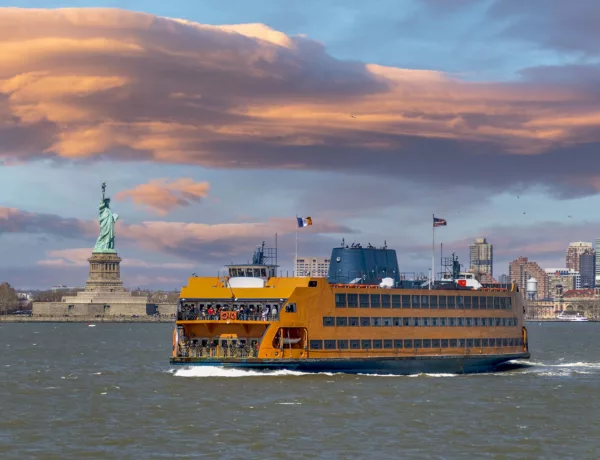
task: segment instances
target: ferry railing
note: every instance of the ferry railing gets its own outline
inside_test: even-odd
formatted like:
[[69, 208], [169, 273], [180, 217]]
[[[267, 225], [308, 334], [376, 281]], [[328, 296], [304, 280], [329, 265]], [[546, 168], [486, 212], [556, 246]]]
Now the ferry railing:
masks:
[[[229, 321], [233, 320], [242, 321], [279, 321], [279, 313], [275, 314], [251, 313], [227, 312], [221, 312], [210, 315], [205, 312], [202, 312], [194, 309], [192, 310], [182, 311], [178, 313], [177, 320], [185, 320], [218, 321]], [[222, 313], [227, 313], [226, 318]], [[231, 313], [235, 313], [234, 317]]]
[[256, 358], [258, 355], [258, 349], [247, 345], [243, 346], [237, 345], [225, 346], [206, 345], [208, 346], [194, 345], [183, 345], [180, 349], [180, 357], [189, 358], [203, 358], [207, 359], [218, 358]]

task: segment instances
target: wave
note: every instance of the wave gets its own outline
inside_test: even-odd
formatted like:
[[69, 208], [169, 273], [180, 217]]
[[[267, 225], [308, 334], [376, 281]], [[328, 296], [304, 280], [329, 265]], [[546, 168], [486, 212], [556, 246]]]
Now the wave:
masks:
[[291, 376], [314, 375], [309, 373], [287, 370], [259, 371], [228, 368], [217, 366], [191, 366], [179, 369], [171, 370], [171, 372], [174, 376], [181, 377], [198, 377], [202, 378], [213, 377], [270, 377], [275, 376], [279, 377], [284, 376]]

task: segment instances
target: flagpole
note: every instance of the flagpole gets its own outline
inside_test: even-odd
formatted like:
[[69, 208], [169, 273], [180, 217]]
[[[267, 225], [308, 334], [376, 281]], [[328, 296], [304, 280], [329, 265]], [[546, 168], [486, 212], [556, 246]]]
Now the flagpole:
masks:
[[434, 213], [432, 216], [432, 256], [431, 275], [430, 279], [429, 288], [431, 291], [435, 278], [435, 227], [434, 223], [435, 219]]

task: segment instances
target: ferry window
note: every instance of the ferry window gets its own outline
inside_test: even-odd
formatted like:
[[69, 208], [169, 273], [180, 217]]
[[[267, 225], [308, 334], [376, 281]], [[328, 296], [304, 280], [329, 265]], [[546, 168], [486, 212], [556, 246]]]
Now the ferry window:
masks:
[[512, 309], [512, 304], [511, 300], [513, 300], [509, 297], [507, 297], [506, 300], [506, 305], [507, 309]]
[[382, 340], [377, 339], [379, 340], [373, 340], [373, 349], [382, 349], [383, 346], [382, 341]]
[[473, 320], [473, 325], [474, 327], [478, 327], [480, 325], [479, 323], [479, 319], [478, 317], [474, 317]]
[[414, 339], [414, 348], [422, 348], [422, 340], [420, 339]]
[[348, 349], [349, 344], [348, 341], [349, 340], [338, 340], [338, 348], [341, 349]]
[[327, 351], [328, 350], [336, 349], [336, 340], [325, 340], [324, 343], [324, 347]]
[[251, 268], [247, 268], [246, 271], [246, 277], [252, 277], [253, 275], [253, 270]]
[[441, 348], [448, 348], [449, 346], [449, 340], [447, 339], [442, 339], [441, 342]]
[[422, 318], [422, 326], [428, 327], [429, 325], [430, 327], [430, 318], [426, 317]]
[[440, 348], [440, 339], [432, 339], [431, 342], [431, 347], [434, 348]]
[[472, 297], [470, 296], [465, 296], [464, 299], [464, 308], [466, 309], [470, 309], [472, 308], [471, 301]]
[[398, 349], [402, 349], [403, 347], [403, 340], [401, 339], [395, 339], [394, 342], [394, 348]]
[[431, 321], [431, 326], [436, 327], [440, 324], [437, 323], [439, 323], [439, 319], [436, 317], [434, 317], [430, 319]]
[[408, 295], [402, 295], [402, 308], [410, 308], [410, 296]]
[[502, 326], [505, 327], [507, 326], [507, 318], [502, 318]]
[[448, 296], [447, 299], [447, 305], [448, 309], [454, 309], [455, 307], [455, 297], [453, 296]]
[[417, 327], [421, 325], [421, 318], [417, 317], [412, 317], [411, 320], [412, 326]]
[[410, 318], [408, 317], [404, 317], [403, 319], [402, 317], [403, 326], [410, 326]]
[[323, 326], [325, 327], [334, 326], [335, 324], [334, 317], [323, 317]]
[[262, 277], [266, 277], [267, 275], [266, 270], [265, 268], [261, 268], [261, 275]]
[[[392, 308], [399, 308], [401, 307], [401, 303], [400, 300], [401, 296], [399, 295], [392, 295]], [[402, 297], [404, 297], [403, 295]]]
[[458, 343], [457, 339], [450, 339], [449, 343], [449, 347], [452, 348], [457, 348], [458, 344]]
[[489, 346], [489, 342], [487, 338], [483, 338], [485, 339], [482, 339], [482, 345], [483, 347], [487, 347]]
[[518, 321], [516, 317], [513, 317], [513, 326], [518, 326]]
[[256, 277], [260, 277], [260, 269], [256, 268], [254, 269], [253, 270], [253, 276]]
[[436, 296], [429, 296], [430, 298], [430, 308], [435, 309], [439, 308], [438, 307], [438, 297]]
[[350, 349], [360, 349], [360, 340], [350, 340]]
[[370, 301], [371, 299], [371, 308], [380, 308], [380, 295], [378, 294], [371, 294]]
[[381, 326], [381, 317], [372, 317], [371, 320], [371, 325], [374, 326]]
[[317, 281], [315, 280], [311, 280], [310, 282], [309, 280], [308, 287], [317, 287]]
[[466, 344], [466, 339], [459, 339], [459, 343], [458, 344], [459, 348], [465, 348]]
[[420, 308], [420, 296], [416, 295], [413, 295], [412, 298], [412, 308]]
[[439, 308], [442, 309], [446, 309], [446, 304], [447, 306], [446, 300], [446, 296], [439, 296]]
[[356, 294], [348, 294], [347, 297], [347, 305], [349, 308], [358, 306], [358, 295]]
[[456, 308], [459, 309], [463, 309], [464, 307], [464, 300], [463, 296], [457, 296], [456, 299]]
[[382, 294], [384, 295], [381, 295], [381, 304], [382, 308], [390, 308], [391, 305], [390, 300], [390, 295], [386, 294]]
[[294, 303], [290, 303], [285, 306], [285, 311], [289, 313], [295, 313], [296, 311], [296, 304]]
[[336, 326], [339, 326], [344, 327], [348, 325], [348, 318], [346, 317], [336, 317]]
[[464, 318], [460, 317], [461, 318], [457, 318], [458, 322], [458, 327], [460, 327], [464, 326]]
[[339, 294], [335, 294], [335, 306], [338, 308], [345, 308], [346, 306], [346, 294], [344, 293], [337, 293]]
[[474, 342], [473, 339], [467, 339], [466, 341], [466, 345], [469, 349], [470, 348], [474, 346]]
[[479, 297], [475, 296], [473, 297], [471, 297], [472, 307], [474, 309], [479, 309]]
[[412, 349], [413, 347], [413, 343], [412, 339], [405, 339], [404, 342], [404, 348]]
[[482, 309], [486, 309], [486, 297], [480, 296], [479, 299], [479, 308]]
[[390, 339], [385, 339], [383, 342], [383, 348], [386, 349], [392, 349], [393, 347], [393, 341]]
[[360, 294], [359, 296], [360, 304], [360, 308], [369, 308], [369, 294]]
[[370, 327], [371, 323], [370, 321], [370, 317], [361, 317], [360, 320], [360, 326], [365, 327]]
[[421, 307], [424, 308], [429, 308], [429, 297], [428, 295], [424, 295], [422, 296], [421, 297]]
[[310, 349], [315, 350], [321, 350], [323, 347], [323, 341], [321, 340], [310, 340]]
[[392, 318], [387, 317], [383, 317], [385, 318], [382, 318], [382, 326], [392, 326]]
[[447, 320], [447, 318], [445, 317], [441, 317], [440, 320], [440, 326], [444, 327], [448, 325]]
[[494, 309], [500, 309], [500, 298], [498, 297], [494, 297]]
[[393, 325], [398, 327], [402, 326], [402, 318], [396, 317], [394, 318], [393, 319]]
[[423, 348], [431, 348], [431, 340], [429, 339], [423, 339]]
[[470, 318], [466, 318], [466, 326], [468, 327], [472, 327], [473, 323], [472, 325], [473, 321], [472, 323], [472, 318], [468, 317]]
[[361, 348], [364, 349], [370, 349], [371, 347], [371, 340], [364, 339], [362, 340], [361, 341]]
[[349, 317], [348, 320], [348, 325], [352, 327], [357, 327], [359, 323], [358, 321], [358, 317]]
[[456, 318], [452, 317], [450, 317], [449, 319], [448, 317], [449, 325], [449, 326], [453, 327], [456, 326]]
[[503, 346], [507, 347], [508, 345], [508, 340], [509, 339], [505, 338], [501, 340], [503, 340]]
[[500, 326], [501, 318], [496, 318], [494, 319], [495, 321], [495, 326], [498, 326], [496, 327]]
[[481, 339], [477, 338], [479, 339], [474, 339], [474, 346], [479, 348], [480, 346], [481, 348]]

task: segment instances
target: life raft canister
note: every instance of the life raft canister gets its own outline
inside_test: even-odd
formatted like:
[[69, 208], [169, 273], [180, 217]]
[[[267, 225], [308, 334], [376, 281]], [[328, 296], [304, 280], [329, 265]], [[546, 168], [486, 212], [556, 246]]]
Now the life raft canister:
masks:
[[173, 357], [177, 357], [177, 353], [178, 337], [178, 333], [177, 329], [174, 329], [173, 332], [173, 351], [172, 353]]
[[229, 317], [229, 312], [225, 311], [224, 311], [220, 313], [220, 319], [223, 320], [227, 320]]
[[237, 312], [233, 311], [229, 313], [229, 319], [234, 320], [238, 319], [237, 318]]
[[523, 346], [525, 351], [529, 350], [528, 349], [527, 332], [526, 326], [522, 328], [523, 340]]

